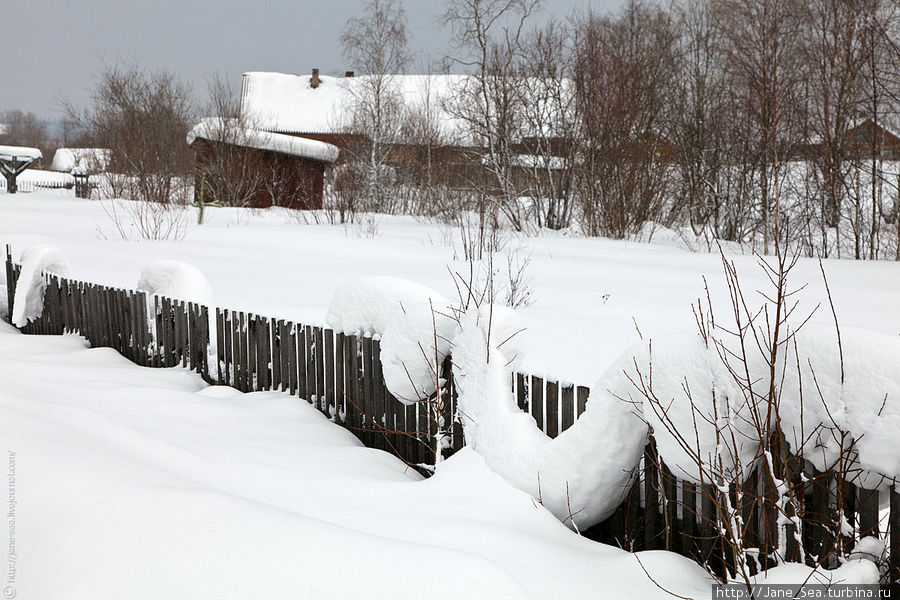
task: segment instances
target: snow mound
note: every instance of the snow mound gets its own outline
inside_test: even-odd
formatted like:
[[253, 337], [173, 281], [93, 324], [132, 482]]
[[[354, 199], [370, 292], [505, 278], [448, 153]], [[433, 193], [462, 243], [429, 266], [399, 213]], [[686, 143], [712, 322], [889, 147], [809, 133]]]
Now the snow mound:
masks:
[[841, 449], [841, 432], [852, 434], [858, 469], [862, 469], [860, 485], [872, 488], [884, 485], [879, 473], [891, 478], [900, 478], [900, 446], [896, 442], [900, 424], [900, 336], [844, 326], [841, 330], [843, 369], [836, 330], [827, 326], [806, 326], [797, 335], [796, 351], [792, 344], [788, 350], [787, 364], [801, 364], [799, 374], [796, 367], [787, 369], [781, 403], [782, 419], [791, 429], [785, 432], [792, 447], [797, 448], [804, 441], [804, 454], [819, 470], [826, 470], [837, 462]]
[[110, 161], [111, 150], [102, 148], [58, 148], [55, 153], [50, 168], [51, 170], [69, 173], [75, 170], [92, 173], [105, 170], [108, 166]]
[[[794, 453], [802, 448], [805, 457], [823, 472], [834, 466], [853, 440], [854, 468], [860, 471], [859, 485], [874, 488], [884, 484], [881, 475], [900, 478], [900, 447], [896, 443], [896, 431], [900, 430], [900, 337], [862, 329], [842, 328], [840, 348], [835, 327], [807, 325], [797, 332], [791, 343], [781, 345], [778, 359], [779, 407], [782, 429]], [[620, 382], [613, 393], [632, 396], [643, 405], [644, 416], [653, 429], [660, 455], [675, 475], [699, 483], [702, 477], [695, 457], [699, 457], [708, 465], [716, 456], [717, 443], [724, 447], [723, 464], [733, 465], [736, 454], [743, 473], [728, 473], [737, 479], [748, 473], [759, 448], [753, 421], [764, 423], [767, 408], [760, 398], [765, 396], [770, 377], [768, 364], [760, 352], [748, 353], [747, 371], [754, 390], [752, 401], [740, 387], [713, 345], [706, 346], [698, 334], [675, 334], [652, 339], [652, 344], [632, 350], [631, 381]], [[733, 344], [725, 344], [726, 353], [733, 356], [740, 352]], [[728, 435], [717, 442], [715, 422]], [[636, 386], [642, 386], [654, 400], [649, 402]], [[704, 483], [709, 483], [709, 471], [705, 468]]]
[[446, 305], [447, 301], [442, 295], [426, 286], [400, 278], [385, 276], [369, 276], [350, 281], [339, 287], [333, 294], [326, 317], [327, 324], [336, 331], [349, 335], [360, 333], [381, 335], [397, 311], [413, 304], [428, 304], [429, 300], [436, 306]]
[[[752, 583], [770, 585], [796, 585], [800, 583], [811, 586], [836, 584], [847, 585], [871, 585], [879, 583], [879, 574], [877, 566], [871, 561], [866, 559], [851, 559], [832, 570], [816, 569], [800, 563], [785, 563], [769, 569], [752, 578]], [[794, 597], [803, 597], [802, 593], [797, 589]], [[815, 597], [815, 591], [807, 591], [810, 597]], [[734, 583], [743, 583], [735, 578]]]
[[521, 364], [525, 356], [526, 340], [526, 327], [518, 312], [508, 306], [492, 304], [479, 307], [479, 317], [482, 322], [490, 324], [490, 343], [497, 346], [507, 360], [507, 366], [511, 369], [517, 369]]
[[163, 296], [204, 305], [211, 306], [213, 297], [211, 286], [203, 273], [193, 266], [184, 262], [175, 260], [162, 260], [151, 263], [143, 268], [137, 285], [138, 289], [153, 295]]
[[488, 324], [482, 311], [474, 309], [463, 315], [453, 349], [455, 376], [458, 393], [458, 412], [464, 428], [467, 446], [482, 455], [490, 468], [504, 477], [509, 483], [541, 500], [542, 504], [569, 527], [581, 529], [602, 521], [614, 511], [623, 499], [643, 451], [647, 436], [647, 429], [628, 403], [606, 391], [603, 382], [621, 383], [624, 359], [614, 365], [592, 390], [586, 411], [575, 424], [553, 440], [535, 427], [533, 418], [518, 408], [510, 386], [510, 359], [496, 345], [502, 342]]
[[[454, 306], [433, 304], [429, 302], [417, 302], [404, 306], [396, 311], [383, 332], [381, 340], [381, 358], [385, 383], [389, 391], [403, 403], [409, 404], [426, 399], [435, 393], [441, 365], [452, 350], [458, 330], [457, 320], [460, 309]], [[482, 305], [478, 310], [483, 322], [490, 323], [491, 342], [499, 347], [507, 359], [506, 364], [511, 369], [517, 368], [524, 354], [524, 325], [518, 314], [509, 307], [497, 305]]]
[[435, 393], [441, 366], [450, 352], [457, 325], [452, 307], [419, 301], [406, 304], [398, 309], [385, 327], [380, 344], [383, 375], [388, 390], [405, 405], [426, 399]]
[[12, 310], [12, 324], [18, 327], [24, 327], [27, 323], [40, 317], [43, 310], [44, 293], [47, 285], [44, 274], [52, 274], [62, 277], [68, 276], [70, 268], [69, 262], [63, 252], [57, 248], [45, 245], [36, 245], [25, 250], [20, 257], [21, 269], [17, 283]]

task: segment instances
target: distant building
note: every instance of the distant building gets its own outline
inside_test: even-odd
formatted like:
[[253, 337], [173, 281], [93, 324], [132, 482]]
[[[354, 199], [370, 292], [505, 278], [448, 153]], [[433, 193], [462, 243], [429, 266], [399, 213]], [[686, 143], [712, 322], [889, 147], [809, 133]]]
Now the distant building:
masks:
[[296, 209], [317, 209], [322, 207], [325, 168], [339, 158], [339, 149], [333, 145], [320, 141], [247, 128], [238, 120], [205, 119], [189, 132], [187, 141], [196, 151], [198, 179], [195, 183], [195, 195], [199, 195], [202, 189], [207, 196], [204, 200], [222, 201], [227, 197], [226, 190], [242, 190], [241, 200], [244, 205], [256, 208], [279, 206]]
[[104, 171], [108, 168], [111, 153], [110, 149], [94, 148], [59, 148], [54, 155], [50, 169], [56, 171], [70, 173], [74, 170], [90, 174]]
[[[360, 102], [368, 97], [371, 76], [356, 77], [350, 71], [343, 77], [325, 76], [314, 69], [307, 75], [261, 72], [243, 73], [239, 122], [242, 128], [260, 133], [251, 145], [243, 144], [263, 171], [266, 163], [284, 179], [289, 170], [285, 157], [290, 155], [298, 172], [293, 175], [291, 190], [282, 190], [272, 204], [321, 206], [311, 198], [321, 195], [323, 174], [330, 165], [351, 162], [356, 156], [364, 163], [370, 141], [356, 121]], [[457, 187], [483, 182], [490, 188], [491, 174], [484, 141], [472, 134], [473, 129], [465, 117], [455, 112], [460, 108], [458, 99], [466, 97], [465, 88], [478, 82], [474, 77], [457, 74], [436, 75], [391, 75], [387, 77], [390, 108], [406, 117], [392, 122], [399, 140], [388, 147], [387, 164], [396, 183], [421, 183], [427, 165], [427, 181]], [[537, 171], [561, 169], [562, 160], [538, 152], [538, 138], [547, 143], [546, 131], [539, 136], [523, 128], [513, 140], [511, 166], [514, 178], [525, 181]], [[188, 138], [198, 149], [198, 159], [208, 164], [212, 149], [209, 143], [231, 146], [241, 146], [228, 136], [212, 135], [213, 129], [200, 130], [200, 124]], [[287, 144], [284, 137], [299, 140], [300, 154], [290, 154], [259, 145], [260, 140], [280, 140], [278, 144]], [[314, 151], [312, 156], [304, 155], [314, 141], [334, 147], [333, 154]], [[569, 140], [555, 139], [552, 148], [566, 151], [572, 147]], [[303, 200], [291, 203], [288, 198], [303, 188]], [[268, 187], [279, 187], [273, 180]]]

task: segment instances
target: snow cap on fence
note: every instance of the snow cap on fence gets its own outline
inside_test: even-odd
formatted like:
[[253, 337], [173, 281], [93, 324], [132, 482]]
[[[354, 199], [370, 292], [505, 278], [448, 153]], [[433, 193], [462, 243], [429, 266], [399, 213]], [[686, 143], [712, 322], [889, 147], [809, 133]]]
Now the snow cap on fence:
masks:
[[164, 296], [175, 299], [187, 301], [208, 306], [213, 306], [213, 295], [211, 286], [204, 274], [195, 267], [185, 262], [174, 260], [160, 260], [147, 265], [142, 269], [137, 288], [152, 295]]
[[63, 252], [57, 248], [45, 245], [35, 245], [23, 251], [20, 259], [21, 269], [16, 288], [12, 310], [12, 324], [18, 327], [24, 327], [27, 323], [40, 317], [43, 311], [44, 292], [46, 287], [45, 273], [64, 277], [68, 276], [70, 268], [69, 262]]
[[447, 300], [439, 293], [423, 285], [405, 279], [386, 276], [368, 276], [349, 281], [340, 286], [333, 295], [327, 311], [326, 322], [334, 330], [348, 335], [363, 334], [382, 335], [390, 320], [402, 307], [416, 303], [428, 304], [429, 300], [436, 306], [447, 305]]

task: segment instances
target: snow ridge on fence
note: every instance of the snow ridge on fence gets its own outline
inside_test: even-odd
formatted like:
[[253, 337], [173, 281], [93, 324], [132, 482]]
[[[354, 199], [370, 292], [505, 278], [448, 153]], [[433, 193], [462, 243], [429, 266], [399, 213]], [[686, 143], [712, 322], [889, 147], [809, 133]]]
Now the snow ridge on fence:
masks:
[[[437, 440], [443, 440], [442, 455], [447, 457], [464, 445], [463, 431], [455, 418], [456, 396], [450, 359], [443, 366], [444, 387], [438, 392], [438, 416], [424, 403], [406, 406], [391, 395], [381, 378], [380, 341], [367, 336], [347, 335], [325, 328], [216, 308], [214, 332], [210, 331], [209, 307], [148, 294], [49, 276], [42, 316], [21, 329], [28, 334], [80, 333], [95, 347], [111, 347], [136, 364], [151, 367], [184, 367], [198, 372], [208, 383], [232, 386], [243, 392], [281, 390], [307, 400], [327, 417], [354, 433], [366, 446], [391, 452], [426, 475], [438, 452]], [[720, 492], [712, 486], [700, 486], [676, 478], [660, 459], [651, 435], [638, 475], [621, 505], [611, 517], [583, 533], [589, 538], [633, 551], [665, 548], [691, 558], [723, 576], [735, 562], [722, 536], [714, 500]], [[832, 473], [820, 473], [809, 467], [804, 474], [808, 481], [800, 541], [807, 563], [828, 568], [838, 567], [838, 549], [852, 549], [864, 536], [888, 537], [887, 581], [900, 583], [900, 496], [891, 485], [882, 491], [864, 490]], [[590, 389], [517, 372], [510, 381], [521, 409], [533, 416], [538, 427], [552, 438], [567, 430], [585, 410]], [[776, 527], [777, 515], [766, 511], [754, 499], [766, 495], [766, 483], [753, 474], [745, 482], [747, 540], [759, 544], [758, 557], [764, 563], [774, 551], [767, 528]], [[14, 263], [7, 246], [6, 273], [8, 300], [12, 307], [20, 267]], [[801, 561], [800, 545], [790, 536], [787, 560]], [[889, 507], [887, 523], [880, 519], [879, 507]]]

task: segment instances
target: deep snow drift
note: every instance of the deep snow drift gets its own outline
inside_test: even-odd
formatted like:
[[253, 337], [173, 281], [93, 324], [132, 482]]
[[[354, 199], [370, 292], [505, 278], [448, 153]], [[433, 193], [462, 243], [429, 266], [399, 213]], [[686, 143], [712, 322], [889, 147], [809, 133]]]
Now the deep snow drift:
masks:
[[[470, 450], [449, 458], [435, 477], [425, 481], [389, 454], [361, 447], [357, 439], [302, 401], [281, 392], [242, 394], [228, 387], [207, 387], [196, 375], [179, 369], [138, 368], [108, 349], [86, 349], [83, 339], [73, 336], [25, 336], [0, 323], [0, 441], [15, 466], [15, 528], [0, 534], [4, 549], [12, 540], [17, 554], [16, 589], [20, 598], [70, 598], [189, 599], [314, 597], [319, 598], [590, 598], [602, 591], [612, 597], [667, 598], [646, 576], [633, 555], [577, 537], [526, 495], [509, 487]], [[646, 552], [640, 559], [656, 579], [680, 595], [708, 598], [709, 586], [704, 572], [689, 560], [664, 552]]]

